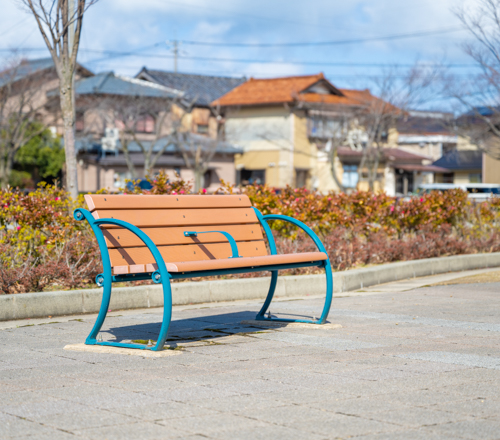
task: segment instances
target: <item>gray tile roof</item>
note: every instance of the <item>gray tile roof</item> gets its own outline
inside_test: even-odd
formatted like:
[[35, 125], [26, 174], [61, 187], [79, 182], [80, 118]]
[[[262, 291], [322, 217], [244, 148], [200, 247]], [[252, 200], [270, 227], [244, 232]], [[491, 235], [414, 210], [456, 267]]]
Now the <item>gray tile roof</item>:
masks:
[[450, 121], [445, 119], [418, 117], [409, 116], [407, 119], [399, 121], [397, 125], [397, 129], [400, 134], [426, 134], [430, 133], [435, 134], [448, 135], [452, 134], [450, 127]]
[[87, 95], [91, 94], [108, 95], [137, 96], [165, 98], [174, 98], [183, 96], [183, 92], [170, 88], [139, 79], [117, 75], [113, 72], [104, 72], [88, 78], [81, 79], [75, 83], [76, 95]]
[[217, 99], [239, 85], [246, 81], [245, 77], [239, 78], [214, 76], [210, 76], [194, 74], [179, 73], [147, 69], [145, 66], [135, 77], [143, 79], [171, 88], [184, 91], [186, 100], [190, 102], [195, 101], [196, 105], [201, 106], [209, 106], [211, 102]]
[[14, 82], [19, 80], [38, 71], [44, 70], [50, 68], [54, 66], [53, 62], [51, 58], [42, 58], [44, 59], [28, 60], [22, 60], [19, 65], [0, 74], [0, 87], [1, 87], [9, 82]]
[[451, 171], [456, 170], [473, 170], [482, 169], [482, 152], [478, 150], [455, 150], [446, 154], [432, 164], [432, 165], [437, 166], [448, 169]]
[[[17, 81], [21, 79], [34, 73], [55, 67], [52, 58], [42, 58], [40, 59], [31, 59], [33, 60], [26, 59], [21, 61], [19, 65], [5, 72], [5, 74], [0, 74], [0, 87], [1, 87], [8, 82], [12, 82]], [[93, 74], [85, 68], [79, 65], [78, 68], [83, 70], [88, 76]], [[8, 73], [12, 71], [12, 75]]]

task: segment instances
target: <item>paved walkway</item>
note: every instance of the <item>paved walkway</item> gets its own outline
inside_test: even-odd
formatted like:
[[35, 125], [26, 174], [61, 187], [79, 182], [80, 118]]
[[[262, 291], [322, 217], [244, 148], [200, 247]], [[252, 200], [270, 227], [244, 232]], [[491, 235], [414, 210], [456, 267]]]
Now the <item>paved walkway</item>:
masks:
[[[341, 438], [372, 439], [491, 439], [500, 438], [500, 283], [446, 285], [408, 289], [407, 283], [398, 291], [393, 283], [386, 291], [362, 293], [334, 299], [329, 321], [342, 324], [343, 328], [326, 330], [305, 328], [263, 329], [240, 326], [240, 321], [253, 318], [260, 304], [252, 302], [174, 308], [171, 344], [181, 350], [181, 355], [156, 358], [62, 350], [65, 345], [82, 342], [90, 329], [95, 316], [27, 322], [2, 323], [0, 333], [0, 438], [52, 439], [265, 439], [328, 439]], [[104, 339], [154, 339], [159, 326], [161, 309], [113, 313], [107, 322]], [[274, 302], [271, 313], [284, 316], [317, 315], [323, 302], [317, 298]]]

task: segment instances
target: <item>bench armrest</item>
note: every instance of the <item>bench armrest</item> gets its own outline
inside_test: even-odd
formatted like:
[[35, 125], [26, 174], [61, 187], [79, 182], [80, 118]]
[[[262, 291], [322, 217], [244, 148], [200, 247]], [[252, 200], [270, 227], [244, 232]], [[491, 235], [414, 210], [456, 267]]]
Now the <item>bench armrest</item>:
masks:
[[238, 251], [237, 244], [233, 237], [227, 232], [225, 231], [205, 231], [201, 232], [195, 231], [184, 231], [184, 236], [189, 237], [195, 237], [199, 234], [204, 233], [219, 233], [225, 236], [227, 240], [228, 240], [231, 247], [232, 256], [228, 257], [231, 258], [240, 258]]
[[121, 220], [109, 218], [95, 219], [89, 211], [84, 209], [79, 208], [74, 211], [74, 218], [78, 221], [85, 219], [90, 225], [98, 242], [101, 253], [104, 273], [111, 278], [111, 264], [108, 250], [104, 236], [99, 226], [106, 224], [118, 226], [128, 230], [137, 236], [141, 240], [142, 240], [152, 254], [157, 264], [158, 270], [154, 272], [152, 278], [155, 283], [160, 283], [162, 278], [168, 278], [169, 277], [163, 257], [154, 243], [144, 232], [137, 227], [127, 222]]
[[275, 214], [263, 215], [255, 208], [254, 209], [256, 212], [258, 218], [261, 222], [269, 241], [271, 252], [272, 254], [276, 254], [276, 248], [273, 236], [270, 228], [267, 222], [271, 220], [276, 220], [285, 221], [293, 224], [303, 230], [313, 241], [317, 247], [319, 251], [327, 254], [326, 250], [323, 244], [314, 231], [302, 222], [298, 220], [288, 216]]

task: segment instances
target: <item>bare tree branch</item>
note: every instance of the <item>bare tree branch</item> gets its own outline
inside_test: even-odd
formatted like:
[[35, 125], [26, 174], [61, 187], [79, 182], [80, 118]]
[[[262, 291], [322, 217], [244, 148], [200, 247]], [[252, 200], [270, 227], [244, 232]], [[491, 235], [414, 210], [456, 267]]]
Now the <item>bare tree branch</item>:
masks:
[[[59, 78], [60, 105], [64, 128], [64, 143], [66, 159], [66, 187], [74, 198], [78, 195], [77, 169], [75, 139], [75, 97], [74, 90], [75, 70], [84, 13], [92, 5], [98, 0], [74, 0], [77, 6], [75, 11], [69, 11], [70, 0], [54, 0], [50, 1], [38, 0], [19, 0], [33, 15], [53, 60], [55, 68]], [[75, 23], [74, 34], [70, 37], [73, 27]]]
[[[46, 75], [42, 73], [37, 76], [25, 75], [19, 78], [18, 73], [20, 68], [25, 68], [25, 62], [17, 60], [0, 72], [0, 183], [3, 189], [8, 185], [16, 154], [21, 147], [47, 130], [47, 125], [41, 122], [38, 117], [44, 110], [45, 100], [41, 99], [40, 85]], [[46, 119], [46, 123], [51, 121]]]

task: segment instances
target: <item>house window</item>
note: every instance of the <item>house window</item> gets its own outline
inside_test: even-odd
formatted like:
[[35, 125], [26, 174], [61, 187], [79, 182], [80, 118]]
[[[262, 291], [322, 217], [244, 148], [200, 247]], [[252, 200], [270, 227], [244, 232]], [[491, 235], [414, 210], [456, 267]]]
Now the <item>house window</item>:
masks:
[[442, 183], [454, 183], [454, 173], [443, 173], [442, 177], [443, 179]]
[[409, 172], [399, 169], [396, 175], [396, 194], [402, 195], [406, 195], [413, 192], [414, 188], [414, 177], [413, 172]]
[[241, 169], [241, 185], [261, 185], [265, 184], [265, 170], [253, 170]]
[[342, 185], [347, 188], [356, 188], [359, 178], [358, 170], [358, 166], [356, 165], [343, 165]]
[[298, 188], [305, 187], [307, 183], [308, 174], [308, 170], [301, 169], [297, 169], [295, 170], [296, 174], [296, 179], [295, 186]]
[[324, 118], [320, 116], [313, 116], [309, 118], [309, 136], [315, 138], [324, 139], [328, 139], [334, 137], [338, 137], [342, 127], [341, 122], [331, 119]]
[[469, 183], [482, 183], [482, 177], [481, 173], [470, 173], [469, 176]]
[[144, 115], [139, 118], [138, 118], [136, 126], [136, 132], [141, 133], [153, 133], [155, 128], [155, 119], [150, 115]]
[[206, 188], [210, 187], [210, 186], [212, 182], [212, 170], [208, 170], [204, 173], [203, 180], [203, 187]]
[[196, 128], [197, 132], [197, 133], [202, 134], [208, 134], [209, 130], [209, 128], [208, 124], [197, 124]]

